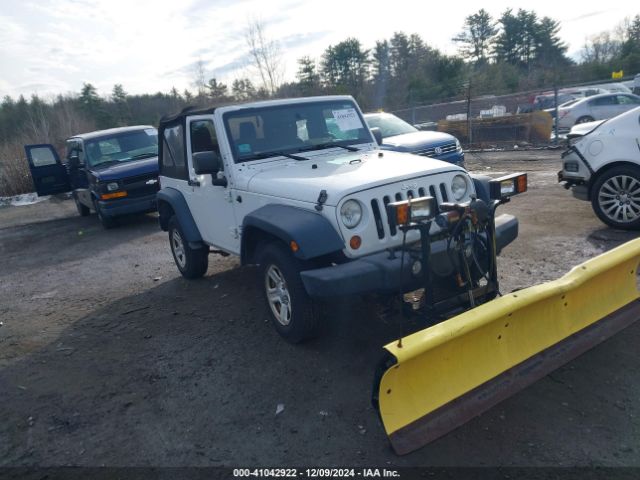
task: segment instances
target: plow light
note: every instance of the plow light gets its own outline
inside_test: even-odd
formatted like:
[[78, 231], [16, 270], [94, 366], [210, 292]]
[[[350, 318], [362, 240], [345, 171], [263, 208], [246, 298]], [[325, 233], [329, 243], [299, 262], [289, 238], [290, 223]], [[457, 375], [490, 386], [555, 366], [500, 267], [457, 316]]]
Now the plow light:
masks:
[[437, 206], [435, 198], [428, 196], [419, 198], [389, 203], [387, 207], [388, 220], [391, 228], [399, 226], [408, 225], [413, 222], [424, 221], [433, 219], [437, 213]]
[[527, 173], [521, 173], [519, 174], [513, 174], [501, 177], [490, 181], [490, 198], [496, 200], [504, 199], [527, 191]]

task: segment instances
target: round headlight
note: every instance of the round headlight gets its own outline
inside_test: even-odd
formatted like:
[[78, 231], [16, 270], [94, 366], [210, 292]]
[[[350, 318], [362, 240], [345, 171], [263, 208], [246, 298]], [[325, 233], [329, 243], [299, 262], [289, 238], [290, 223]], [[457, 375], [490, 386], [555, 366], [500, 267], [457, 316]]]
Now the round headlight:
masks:
[[348, 200], [344, 202], [340, 209], [340, 213], [341, 219], [343, 223], [347, 228], [351, 229], [356, 227], [360, 222], [362, 218], [362, 208], [359, 202], [355, 200]]
[[114, 182], [107, 184], [107, 190], [110, 191], [114, 191], [118, 190], [119, 186], [118, 183]]
[[466, 195], [468, 187], [466, 178], [462, 175], [456, 175], [453, 179], [451, 185], [451, 190], [453, 194], [455, 200], [458, 201], [462, 199]]

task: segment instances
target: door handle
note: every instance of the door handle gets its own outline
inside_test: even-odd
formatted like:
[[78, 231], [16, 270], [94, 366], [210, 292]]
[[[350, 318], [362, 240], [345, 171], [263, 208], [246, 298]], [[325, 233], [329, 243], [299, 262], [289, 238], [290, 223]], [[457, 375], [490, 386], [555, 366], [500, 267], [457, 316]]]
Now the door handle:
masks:
[[188, 181], [188, 185], [194, 187], [199, 187], [201, 185], [199, 181], [190, 179]]

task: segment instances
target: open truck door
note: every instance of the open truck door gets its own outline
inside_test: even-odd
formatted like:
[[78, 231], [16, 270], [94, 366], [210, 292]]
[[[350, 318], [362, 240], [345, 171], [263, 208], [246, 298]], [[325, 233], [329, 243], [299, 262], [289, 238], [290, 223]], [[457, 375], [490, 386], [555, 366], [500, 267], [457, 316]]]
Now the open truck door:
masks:
[[26, 145], [25, 150], [35, 189], [39, 197], [42, 196], [68, 192], [72, 189], [66, 167], [62, 164], [58, 155], [54, 147], [49, 144], [36, 144], [34, 145]]

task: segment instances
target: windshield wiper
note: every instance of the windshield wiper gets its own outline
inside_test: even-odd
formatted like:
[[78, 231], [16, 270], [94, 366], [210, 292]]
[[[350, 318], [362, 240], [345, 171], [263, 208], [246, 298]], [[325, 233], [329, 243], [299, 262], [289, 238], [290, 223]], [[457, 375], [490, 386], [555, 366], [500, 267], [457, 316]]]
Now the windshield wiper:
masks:
[[144, 153], [136, 155], [135, 155], [130, 158], [132, 159], [137, 159], [154, 157], [158, 155], [157, 153]]
[[93, 164], [93, 168], [105, 166], [115, 163], [120, 163], [120, 161], [119, 160], [115, 160], [111, 159], [113, 160], [109, 160], [102, 162], [98, 163], [94, 165]]
[[308, 158], [288, 153], [284, 152], [280, 152], [276, 151], [277, 152], [266, 152], [255, 154], [250, 157], [242, 160], [246, 161], [258, 159], [262, 159], [272, 157], [282, 156], [293, 159], [299, 161], [304, 161], [309, 160]]
[[327, 143], [322, 143], [303, 148], [298, 151], [304, 151], [319, 150], [337, 147], [337, 148], [341, 148], [352, 152], [359, 151], [359, 149], [353, 146], [337, 144], [332, 142], [325, 142]]

